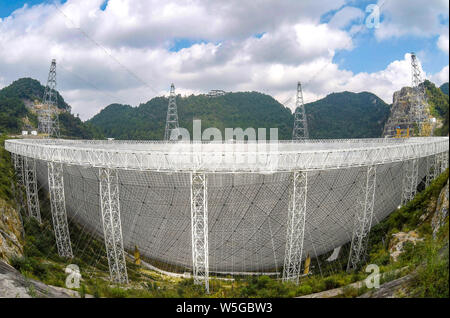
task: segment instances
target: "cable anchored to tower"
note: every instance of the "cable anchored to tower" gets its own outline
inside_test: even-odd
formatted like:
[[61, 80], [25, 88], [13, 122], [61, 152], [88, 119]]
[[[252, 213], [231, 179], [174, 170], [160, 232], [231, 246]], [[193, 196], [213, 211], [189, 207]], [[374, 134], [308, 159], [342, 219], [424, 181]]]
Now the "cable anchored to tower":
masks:
[[50, 137], [54, 137], [59, 138], [60, 135], [59, 126], [57, 106], [56, 78], [56, 61], [54, 58], [51, 63], [50, 69], [46, 86], [43, 98], [43, 106], [38, 119], [38, 130], [43, 133]]
[[170, 140], [174, 140], [176, 136], [171, 132], [174, 130], [178, 130], [179, 126], [176, 101], [175, 87], [173, 83], [171, 84], [170, 93], [168, 107], [166, 122], [164, 137], [165, 142], [166, 141]]
[[423, 83], [422, 85], [423, 80], [421, 74], [418, 61], [415, 53], [411, 53], [411, 60], [412, 82], [412, 86], [414, 95], [413, 102], [410, 113], [411, 118], [411, 122], [416, 123], [419, 129], [419, 135], [422, 131], [423, 125], [427, 119], [425, 108], [426, 101], [425, 98], [425, 87]]
[[305, 111], [303, 96], [301, 84], [302, 83], [298, 82], [297, 89], [296, 104], [296, 108], [294, 114], [294, 126], [292, 136], [292, 140], [300, 140], [309, 139], [309, 134], [308, 130], [307, 119]]

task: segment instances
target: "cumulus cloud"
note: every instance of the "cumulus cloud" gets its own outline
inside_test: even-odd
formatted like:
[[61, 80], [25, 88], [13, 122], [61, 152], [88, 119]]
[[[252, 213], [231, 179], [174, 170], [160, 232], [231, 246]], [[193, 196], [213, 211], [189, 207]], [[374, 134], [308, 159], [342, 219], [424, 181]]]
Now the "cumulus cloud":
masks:
[[350, 23], [355, 21], [355, 20], [361, 23], [363, 21], [364, 17], [364, 13], [361, 9], [354, 7], [346, 6], [337, 12], [332, 18], [329, 22], [329, 26], [333, 28], [342, 28], [347, 27]]
[[448, 55], [449, 53], [449, 30], [447, 29], [445, 33], [441, 34], [438, 39], [437, 46]]
[[[105, 9], [99, 9], [104, 0], [69, 0], [57, 8], [49, 3], [31, 7], [25, 6], [0, 22], [0, 87], [20, 77], [34, 77], [45, 83], [50, 60], [56, 57], [58, 88], [82, 119], [87, 119], [112, 102], [137, 105], [155, 96], [167, 94], [171, 81], [175, 83], [178, 93], [186, 94], [206, 92], [211, 89], [223, 89], [229, 91], [255, 90], [271, 94], [281, 102], [294, 95], [296, 83], [300, 79], [304, 84], [304, 95], [307, 102], [337, 91], [348, 90], [355, 91], [370, 90], [390, 103], [393, 91], [409, 83], [409, 59], [394, 61], [384, 70], [373, 73], [355, 73], [340, 68], [333, 60], [336, 51], [353, 49], [352, 32], [344, 29], [350, 25], [353, 30], [362, 18], [362, 10], [344, 5], [344, 1], [325, 0], [320, 2], [306, 1], [261, 1], [139, 0], [109, 0]], [[173, 49], [178, 39], [186, 39], [193, 43], [190, 47]], [[328, 24], [321, 22], [321, 18], [326, 12], [337, 10]], [[446, 74], [434, 75], [441, 79]]]
[[449, 82], [449, 65], [443, 67], [441, 71], [437, 73], [430, 76], [430, 80], [439, 86], [446, 82]]
[[427, 36], [431, 36], [439, 32], [442, 27], [441, 21], [448, 18], [449, 4], [449, 0], [429, 0], [425, 2], [418, 0], [399, 0], [393, 1], [383, 0], [379, 0], [378, 4], [382, 18], [379, 28], [376, 31], [376, 36], [380, 39], [388, 39], [394, 37], [398, 37], [406, 35]]

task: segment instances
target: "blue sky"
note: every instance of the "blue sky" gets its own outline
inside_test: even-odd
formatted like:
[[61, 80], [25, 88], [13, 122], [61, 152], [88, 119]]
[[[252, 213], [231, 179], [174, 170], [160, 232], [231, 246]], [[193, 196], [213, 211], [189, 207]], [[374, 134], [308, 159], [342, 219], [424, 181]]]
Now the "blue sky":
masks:
[[[0, 0], [0, 31], [4, 33], [4, 57], [0, 56], [0, 87], [20, 77], [29, 76], [45, 81], [47, 65], [53, 57], [57, 58], [60, 72], [59, 87], [73, 107], [82, 117], [87, 118], [109, 103], [117, 100], [135, 105], [159, 94], [165, 94], [173, 80], [181, 93], [202, 93], [211, 89], [263, 91], [282, 101], [294, 93], [296, 80], [304, 80], [305, 100], [312, 101], [339, 90], [372, 91], [389, 103], [393, 92], [409, 82], [409, 52], [416, 52], [429, 79], [439, 84], [448, 80], [448, 0], [429, 0], [426, 7], [418, 0], [353, 1], [349, 0], [291, 1], [263, 1], [255, 8], [254, 1], [231, 1], [136, 0], [132, 1], [104, 0], [71, 0], [57, 1], [60, 12], [54, 8], [53, 0]], [[371, 3], [380, 6], [380, 28], [367, 28], [364, 23], [369, 13], [365, 10]], [[30, 59], [25, 52], [29, 45], [42, 45], [42, 49], [33, 47], [34, 56]], [[12, 14], [26, 4], [27, 8]], [[74, 20], [79, 29], [73, 27]]]

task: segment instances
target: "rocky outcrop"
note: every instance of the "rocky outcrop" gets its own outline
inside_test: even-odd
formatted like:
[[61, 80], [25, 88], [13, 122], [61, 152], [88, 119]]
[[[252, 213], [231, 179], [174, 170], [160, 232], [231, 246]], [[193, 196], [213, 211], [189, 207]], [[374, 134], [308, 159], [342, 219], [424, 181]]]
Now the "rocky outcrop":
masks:
[[433, 238], [436, 238], [436, 236], [439, 230], [445, 222], [446, 218], [448, 217], [449, 209], [449, 183], [448, 180], [446, 185], [442, 190], [439, 196], [435, 212], [431, 221], [431, 225], [433, 230]]
[[[80, 298], [80, 294], [76, 291], [64, 288], [44, 284], [35, 280], [26, 278], [11, 266], [0, 260], [0, 298]], [[86, 298], [92, 298], [92, 295], [85, 295]]]
[[[383, 136], [396, 136], [396, 129], [398, 126], [405, 132], [402, 132], [402, 136], [405, 136], [407, 127], [411, 130], [409, 133], [411, 136], [414, 132], [411, 120], [412, 106], [417, 102], [415, 92], [412, 87], [404, 87], [399, 91], [394, 92], [393, 99], [393, 103], [391, 109], [390, 115], [387, 121], [384, 129]], [[431, 135], [433, 127], [433, 123], [424, 123], [422, 127], [422, 135]], [[426, 102], [425, 109], [426, 116], [431, 117], [429, 106]]]
[[12, 208], [9, 204], [2, 199], [0, 199], [0, 258], [7, 262], [11, 257], [23, 255], [23, 238], [22, 240], [23, 227], [20, 216], [16, 210]]
[[418, 236], [417, 232], [413, 231], [409, 231], [411, 232], [399, 232], [392, 235], [392, 238], [390, 244], [389, 250], [391, 258], [396, 262], [401, 253], [403, 253], [404, 249], [404, 245], [406, 242], [410, 242], [414, 244], [415, 245], [418, 241], [422, 241], [423, 239]]
[[411, 296], [409, 287], [411, 283], [414, 278], [413, 274], [409, 274], [402, 277], [385, 283], [380, 286], [380, 288], [370, 290], [357, 298], [390, 298], [407, 297]]

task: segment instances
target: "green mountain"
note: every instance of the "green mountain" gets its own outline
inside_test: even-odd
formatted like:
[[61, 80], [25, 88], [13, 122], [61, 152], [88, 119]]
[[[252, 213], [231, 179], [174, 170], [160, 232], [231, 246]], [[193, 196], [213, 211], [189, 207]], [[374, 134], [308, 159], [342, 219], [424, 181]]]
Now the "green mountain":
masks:
[[[0, 90], [0, 133], [18, 133], [25, 126], [37, 127], [37, 115], [34, 106], [34, 102], [41, 102], [45, 91], [45, 87], [41, 85], [39, 81], [29, 78], [22, 78], [15, 81], [10, 85]], [[61, 135], [64, 137], [90, 139], [102, 137], [101, 133], [94, 127], [89, 124], [83, 123], [81, 119], [70, 113], [70, 106], [64, 100], [60, 94], [56, 91], [57, 97], [57, 102], [58, 108], [65, 110], [59, 116]]]
[[[11, 84], [1, 90], [1, 94], [6, 97], [18, 98], [23, 100], [36, 101], [42, 102], [45, 90], [45, 86], [42, 86], [39, 81], [31, 78], [22, 78], [15, 81]], [[71, 108], [64, 100], [62, 96], [56, 91], [57, 100], [57, 104], [58, 108], [67, 110]]]
[[[449, 96], [444, 93], [441, 85], [441, 89], [437, 87], [430, 81], [426, 80], [424, 83], [426, 90], [428, 104], [430, 105], [431, 114], [438, 119], [442, 120], [443, 126], [435, 130], [434, 135], [448, 135], [449, 129]], [[447, 84], [447, 90], [448, 88], [448, 82]]]
[[[235, 128], [239, 127], [245, 129], [249, 127], [258, 128], [267, 128], [278, 127], [280, 139], [291, 139], [293, 123], [293, 116], [290, 110], [279, 103], [270, 96], [255, 92], [229, 93], [223, 96], [212, 98], [203, 95], [183, 97], [177, 95], [177, 102], [180, 126], [188, 129], [192, 135], [192, 119], [202, 119], [202, 128], [215, 127], [221, 130], [223, 136], [225, 127]], [[323, 99], [305, 105], [309, 124], [311, 138], [350, 138], [379, 137], [386, 119], [389, 113], [389, 106], [372, 93], [357, 93], [343, 92], [331, 94]], [[88, 121], [102, 132], [105, 136], [120, 139], [159, 139], [163, 138], [168, 99], [163, 97], [159, 97], [137, 107], [132, 107], [128, 105], [112, 104], [108, 106]]]
[[320, 100], [305, 105], [305, 110], [307, 114], [310, 134], [310, 138], [373, 138], [380, 137], [385, 123], [389, 115], [389, 105], [375, 95], [367, 92], [355, 93], [347, 92], [333, 93]]
[[[270, 96], [255, 92], [240, 92], [236, 93], [229, 93], [223, 96], [212, 98], [202, 95], [183, 97], [177, 95], [177, 104], [180, 127], [186, 127], [192, 135], [192, 119], [202, 119], [202, 128], [215, 127], [221, 130], [223, 137], [225, 128], [234, 128], [238, 127], [245, 129], [249, 127], [258, 128], [269, 128], [278, 127], [279, 138], [286, 139], [291, 138], [291, 134], [293, 122], [293, 117], [290, 110], [279, 103]], [[108, 106], [87, 122], [99, 128], [105, 136], [120, 139], [163, 139], [167, 109], [168, 99], [163, 97], [158, 97], [136, 107], [126, 105], [114, 104]]]
[[440, 87], [441, 91], [448, 96], [449, 94], [449, 82], [447, 82], [443, 84]]

